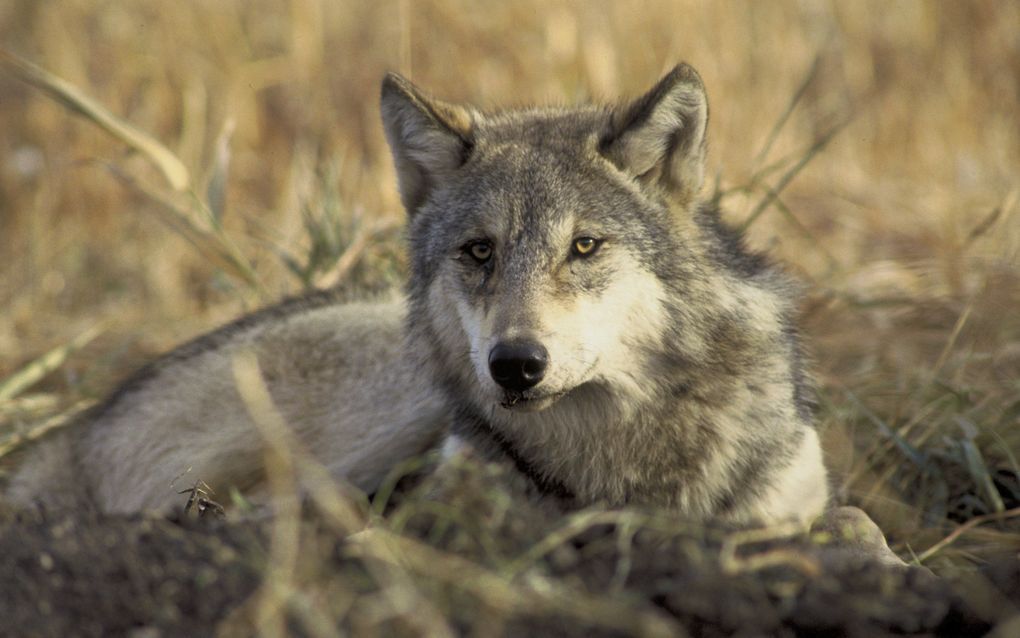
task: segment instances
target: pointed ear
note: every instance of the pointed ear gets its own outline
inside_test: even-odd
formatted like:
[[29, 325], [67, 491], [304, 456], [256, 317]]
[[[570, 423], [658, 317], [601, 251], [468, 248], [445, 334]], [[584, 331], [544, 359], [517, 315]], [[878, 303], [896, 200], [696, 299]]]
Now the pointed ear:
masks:
[[413, 214], [421, 206], [436, 183], [460, 167], [467, 158], [472, 146], [472, 113], [465, 108], [435, 100], [422, 92], [409, 81], [396, 73], [388, 73], [382, 82], [381, 110], [385, 133], [394, 159], [402, 201], [408, 213]]
[[602, 138], [600, 147], [604, 155], [620, 169], [648, 183], [657, 183], [680, 202], [687, 205], [696, 197], [702, 185], [706, 150], [706, 131], [708, 116], [707, 100], [702, 82], [696, 71], [687, 64], [679, 64], [649, 92], [632, 103], [613, 111], [609, 132]]

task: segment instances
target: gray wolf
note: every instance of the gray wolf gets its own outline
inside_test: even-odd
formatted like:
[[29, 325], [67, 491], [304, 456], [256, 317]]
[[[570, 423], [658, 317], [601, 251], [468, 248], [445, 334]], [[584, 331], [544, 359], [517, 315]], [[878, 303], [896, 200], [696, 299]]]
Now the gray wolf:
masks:
[[490, 113], [434, 99], [399, 75], [389, 74], [382, 85], [382, 117], [408, 219], [409, 280], [404, 296], [339, 302], [325, 294], [256, 313], [172, 352], [135, 376], [80, 422], [29, 454], [6, 492], [12, 500], [117, 512], [164, 509], [182, 501], [170, 481], [188, 470], [222, 494], [230, 487], [256, 490], [263, 477], [263, 444], [229, 371], [235, 353], [254, 352], [275, 406], [297, 440], [335, 476], [372, 492], [392, 465], [436, 445], [447, 455], [470, 454], [514, 465], [540, 492], [581, 505], [634, 503], [672, 508], [694, 520], [717, 518], [738, 522], [810, 521], [824, 510], [828, 490], [796, 326], [796, 288], [766, 258], [745, 248], [740, 237], [701, 196], [709, 111], [703, 83], [693, 68], [681, 63], [637, 100], [614, 107], [524, 108]]

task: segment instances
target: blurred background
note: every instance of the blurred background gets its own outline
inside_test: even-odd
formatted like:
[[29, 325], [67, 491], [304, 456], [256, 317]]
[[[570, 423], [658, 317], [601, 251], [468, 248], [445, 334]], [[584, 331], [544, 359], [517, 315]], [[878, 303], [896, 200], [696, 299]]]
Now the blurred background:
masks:
[[[711, 105], [708, 195], [719, 197], [731, 222], [748, 227], [752, 244], [784, 260], [805, 284], [804, 321], [820, 386], [820, 419], [841, 499], [865, 505], [904, 548], [926, 548], [952, 525], [981, 515], [1005, 519], [1020, 500], [1020, 3], [1009, 1], [612, 2], [318, 1], [8, 0], [0, 5], [0, 43], [165, 145], [183, 166], [188, 183], [179, 189], [143, 154], [0, 66], [0, 379], [90, 330], [101, 334], [73, 352], [24, 396], [49, 397], [38, 413], [5, 418], [19, 424], [105, 391], [140, 362], [247, 310], [314, 286], [400, 281], [403, 267], [402, 216], [378, 115], [378, 86], [385, 70], [398, 70], [440, 97], [490, 108], [519, 104], [612, 101], [642, 92], [680, 59], [695, 65], [705, 81]], [[1006, 522], [977, 529], [965, 551], [1017, 542], [1019, 527]]]

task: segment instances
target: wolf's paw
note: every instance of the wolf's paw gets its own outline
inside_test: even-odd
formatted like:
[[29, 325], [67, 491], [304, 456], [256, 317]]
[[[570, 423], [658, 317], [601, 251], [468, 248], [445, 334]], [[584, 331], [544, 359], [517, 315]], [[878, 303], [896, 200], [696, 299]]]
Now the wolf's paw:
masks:
[[908, 564], [890, 549], [881, 530], [868, 514], [859, 508], [851, 506], [843, 506], [828, 510], [813, 523], [811, 529], [812, 537], [823, 545], [823, 560], [840, 562], [845, 561], [857, 561], [877, 563], [883, 566], [897, 570], [917, 572], [918, 578], [935, 577], [927, 567]]

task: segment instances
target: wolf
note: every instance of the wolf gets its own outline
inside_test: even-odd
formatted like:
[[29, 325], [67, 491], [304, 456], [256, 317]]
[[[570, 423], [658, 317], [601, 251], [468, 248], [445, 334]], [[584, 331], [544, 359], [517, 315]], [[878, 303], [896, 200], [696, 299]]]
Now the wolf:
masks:
[[670, 508], [693, 520], [720, 519], [737, 523], [808, 522], [821, 513], [828, 500], [827, 476], [812, 416], [812, 392], [796, 327], [797, 287], [761, 254], [751, 251], [702, 194], [707, 148], [708, 104], [702, 80], [691, 66], [679, 64], [636, 100], [613, 106], [533, 107], [489, 112], [436, 99], [395, 73], [384, 78], [381, 95], [382, 118], [406, 215], [410, 278], [403, 293], [350, 300], [326, 292], [261, 311], [186, 344], [139, 372], [79, 422], [30, 452], [6, 489], [10, 500], [56, 508], [92, 507], [108, 513], [166, 509], [182, 502], [171, 480], [190, 471], [221, 494], [232, 488], [257, 491], [265, 478], [265, 445], [230, 369], [238, 353], [253, 353], [273, 404], [297, 441], [335, 477], [371, 493], [395, 464], [436, 446], [447, 459], [467, 454], [507, 464], [528, 478], [536, 493], [574, 504], [645, 505]]

